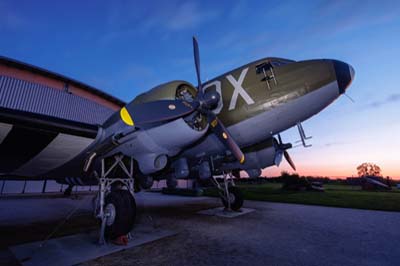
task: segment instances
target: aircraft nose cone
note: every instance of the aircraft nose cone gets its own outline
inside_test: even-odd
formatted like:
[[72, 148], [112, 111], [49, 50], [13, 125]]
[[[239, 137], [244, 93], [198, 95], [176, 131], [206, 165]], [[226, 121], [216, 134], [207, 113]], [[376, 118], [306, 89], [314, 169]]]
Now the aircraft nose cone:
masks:
[[354, 68], [350, 65], [341, 61], [336, 60], [332, 60], [333, 62], [335, 72], [340, 94], [343, 94], [354, 78], [355, 73]]

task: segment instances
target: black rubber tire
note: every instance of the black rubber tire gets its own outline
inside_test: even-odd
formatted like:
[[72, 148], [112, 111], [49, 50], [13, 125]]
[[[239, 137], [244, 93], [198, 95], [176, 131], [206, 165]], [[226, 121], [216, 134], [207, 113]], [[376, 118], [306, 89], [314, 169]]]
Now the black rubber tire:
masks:
[[[243, 196], [240, 189], [239, 188], [234, 186], [230, 186], [228, 189], [229, 193], [234, 195], [234, 197], [235, 197], [233, 202], [231, 202], [230, 206], [233, 211], [237, 211], [242, 207], [244, 200]], [[223, 198], [221, 198], [222, 202], [226, 209], [227, 207], [228, 209], [228, 202]]]
[[115, 210], [115, 218], [113, 224], [105, 226], [105, 237], [110, 240], [114, 239], [120, 236], [126, 235], [132, 230], [134, 223], [136, 215], [136, 203], [134, 198], [130, 192], [126, 190], [116, 190], [111, 192], [106, 196], [105, 201], [105, 206], [110, 203], [114, 204]]

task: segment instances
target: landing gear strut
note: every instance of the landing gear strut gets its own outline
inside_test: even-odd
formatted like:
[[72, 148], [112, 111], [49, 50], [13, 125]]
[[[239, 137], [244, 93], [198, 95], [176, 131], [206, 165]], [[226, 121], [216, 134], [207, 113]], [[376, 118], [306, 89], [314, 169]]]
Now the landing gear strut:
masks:
[[243, 203], [243, 196], [239, 188], [236, 187], [234, 183], [232, 173], [223, 173], [223, 178], [224, 182], [222, 186], [213, 175], [212, 180], [214, 184], [215, 184], [217, 188], [223, 204], [227, 210], [230, 210], [237, 211], [242, 207]]
[[[129, 170], [123, 161], [124, 155], [114, 155], [113, 158], [114, 162], [106, 171], [105, 159], [101, 159], [101, 175], [99, 179], [99, 190], [95, 210], [95, 216], [101, 220], [101, 226], [99, 240], [99, 244], [104, 244], [106, 239], [115, 239], [121, 236], [129, 235], [129, 233], [133, 226], [136, 214], [136, 205], [134, 197], [133, 159], [130, 157]], [[109, 177], [113, 170], [118, 167], [121, 168], [126, 177], [124, 178], [115, 178]]]

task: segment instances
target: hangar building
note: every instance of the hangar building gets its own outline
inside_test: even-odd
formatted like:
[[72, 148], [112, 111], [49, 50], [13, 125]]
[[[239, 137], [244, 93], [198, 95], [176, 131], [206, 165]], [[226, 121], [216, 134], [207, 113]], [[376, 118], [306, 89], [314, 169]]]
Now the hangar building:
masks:
[[[18, 179], [18, 176], [37, 175], [53, 167], [62, 165], [69, 158], [48, 160], [54, 142], [65, 143], [66, 149], [74, 133], [79, 132], [80, 139], [75, 144], [76, 150], [67, 151], [75, 154], [79, 152], [79, 144], [86, 140], [91, 141], [96, 137], [98, 125], [103, 123], [111, 114], [125, 105], [123, 101], [86, 84], [53, 72], [12, 59], [0, 56], [0, 171], [1, 179]], [[51, 135], [44, 134], [46, 128], [59, 128], [59, 134]], [[48, 159], [41, 165], [41, 169], [30, 166], [34, 165], [40, 165], [36, 162]], [[27, 136], [35, 136], [36, 144], [32, 142]], [[3, 173], [14, 173], [15, 175], [6, 177]], [[35, 130], [38, 124], [42, 130], [40, 132]], [[33, 123], [35, 127], [28, 127]], [[43, 155], [47, 153], [47, 159]]]

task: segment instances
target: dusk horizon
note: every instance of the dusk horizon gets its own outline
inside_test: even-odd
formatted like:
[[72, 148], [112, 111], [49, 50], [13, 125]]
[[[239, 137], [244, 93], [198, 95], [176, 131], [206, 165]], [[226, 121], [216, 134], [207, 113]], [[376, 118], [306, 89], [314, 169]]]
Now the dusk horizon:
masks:
[[[349, 177], [357, 175], [356, 167], [365, 162], [375, 163], [381, 167], [383, 176], [400, 180], [400, 161], [398, 157], [400, 126], [400, 92], [398, 88], [398, 63], [400, 59], [400, 3], [385, 1], [381, 2], [367, 1], [361, 5], [356, 1], [312, 1], [305, 4], [296, 1], [276, 2], [259, 1], [256, 8], [245, 1], [215, 3], [210, 1], [201, 2], [131, 2], [117, 1], [110, 4], [106, 1], [99, 1], [94, 9], [87, 3], [56, 3], [49, 1], [19, 3], [11, 1], [0, 1], [0, 31], [5, 37], [0, 44], [0, 55], [18, 60], [62, 74], [98, 88], [127, 102], [153, 87], [171, 80], [186, 80], [196, 85], [196, 79], [191, 46], [192, 36], [197, 36], [201, 48], [203, 79], [207, 80], [252, 61], [266, 57], [281, 57], [298, 61], [312, 59], [338, 59], [348, 63], [355, 68], [355, 78], [346, 92], [355, 102], [343, 95], [321, 112], [303, 123], [306, 134], [312, 136], [310, 148], [297, 147], [289, 150], [299, 175], [338, 177]], [[263, 170], [263, 176], [277, 176], [283, 171], [294, 172], [284, 160], [279, 168], [274, 166]], [[281, 134], [284, 141], [294, 143], [300, 139], [296, 128], [291, 128]]]

